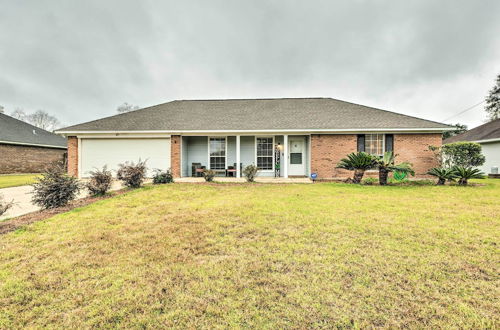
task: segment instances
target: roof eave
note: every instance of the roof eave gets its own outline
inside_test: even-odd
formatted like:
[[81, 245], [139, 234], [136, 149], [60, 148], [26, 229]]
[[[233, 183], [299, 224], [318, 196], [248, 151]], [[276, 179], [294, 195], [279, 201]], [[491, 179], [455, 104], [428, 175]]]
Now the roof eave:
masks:
[[318, 133], [348, 133], [371, 132], [390, 132], [413, 133], [425, 133], [451, 131], [457, 129], [453, 127], [444, 127], [440, 128], [360, 128], [338, 129], [272, 129], [250, 130], [59, 130], [55, 133], [69, 136], [77, 134], [113, 134], [130, 133], [141, 134], [154, 133], [177, 134], [182, 134], [205, 133], [209, 134], [220, 133], [251, 133], [272, 132], [289, 133], [306, 132], [311, 134]]
[[20, 145], [28, 146], [41, 147], [50, 148], [67, 149], [67, 146], [63, 146], [46, 144], [24, 143], [26, 142], [5, 141], [1, 141], [0, 139], [0, 144]]

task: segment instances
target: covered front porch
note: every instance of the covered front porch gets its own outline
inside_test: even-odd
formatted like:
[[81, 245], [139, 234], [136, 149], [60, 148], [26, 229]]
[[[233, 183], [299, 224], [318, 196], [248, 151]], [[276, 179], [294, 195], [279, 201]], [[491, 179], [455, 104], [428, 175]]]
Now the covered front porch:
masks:
[[204, 171], [209, 169], [215, 171], [218, 177], [241, 178], [244, 168], [249, 165], [255, 165], [259, 169], [256, 177], [280, 178], [299, 177], [308, 177], [310, 173], [310, 135], [220, 135], [206, 136], [193, 135], [181, 137], [181, 177], [201, 177]]

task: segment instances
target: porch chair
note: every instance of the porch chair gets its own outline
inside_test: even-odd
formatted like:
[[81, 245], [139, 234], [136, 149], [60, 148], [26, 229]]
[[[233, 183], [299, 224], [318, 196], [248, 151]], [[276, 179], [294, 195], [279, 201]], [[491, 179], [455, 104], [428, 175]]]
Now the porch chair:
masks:
[[[237, 168], [237, 163], [234, 163], [233, 166], [228, 166], [228, 168], [226, 170], [226, 177], [231, 176], [231, 177], [235, 177], [236, 176]], [[240, 162], [240, 172], [241, 174], [242, 165]]]
[[201, 163], [192, 163], [192, 176], [195, 177], [199, 177], [203, 176], [203, 172], [205, 171], [206, 167], [201, 165]]

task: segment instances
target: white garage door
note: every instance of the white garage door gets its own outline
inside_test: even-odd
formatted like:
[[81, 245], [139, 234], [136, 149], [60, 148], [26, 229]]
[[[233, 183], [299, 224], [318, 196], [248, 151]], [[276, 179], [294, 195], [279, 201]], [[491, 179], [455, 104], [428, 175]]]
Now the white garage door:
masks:
[[150, 176], [155, 168], [165, 170], [170, 168], [170, 138], [144, 139], [129, 138], [127, 139], [81, 139], [81, 177], [89, 177], [89, 172], [97, 168], [102, 168], [105, 164], [115, 175], [119, 164], [132, 161], [136, 163], [139, 159], [146, 160], [146, 165], [148, 168], [148, 176]]

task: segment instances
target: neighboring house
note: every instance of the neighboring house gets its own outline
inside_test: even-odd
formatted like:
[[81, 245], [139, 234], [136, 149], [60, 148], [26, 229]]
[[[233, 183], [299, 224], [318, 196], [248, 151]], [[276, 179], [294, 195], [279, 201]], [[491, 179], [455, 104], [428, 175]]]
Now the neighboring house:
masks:
[[486, 159], [486, 161], [484, 165], [480, 167], [483, 172], [490, 175], [492, 167], [496, 167], [500, 169], [500, 119], [497, 119], [455, 136], [449, 138], [442, 142], [445, 144], [464, 141], [476, 142], [482, 145], [482, 151]]
[[448, 125], [329, 98], [285, 98], [279, 99], [194, 100], [174, 101], [77, 125], [65, 128], [57, 132], [68, 136], [68, 172], [75, 176], [86, 177], [93, 168], [105, 165], [116, 171], [118, 164], [127, 161], [147, 160], [148, 168], [171, 169], [175, 177], [196, 175], [195, 169], [201, 166], [218, 171], [222, 175], [234, 174], [239, 177], [242, 168], [253, 163], [259, 167], [259, 176], [307, 176], [316, 172], [319, 178], [347, 178], [351, 172], [335, 168], [339, 161], [349, 153], [360, 150], [379, 155], [388, 150], [393, 150], [398, 155], [398, 161], [411, 161], [418, 176], [424, 176], [428, 170], [436, 165], [432, 153], [428, 149], [429, 145], [442, 145], [442, 131], [455, 129]]
[[35, 173], [43, 171], [47, 165], [55, 161], [60, 161], [64, 160], [67, 147], [67, 143], [66, 138], [52, 133], [6, 115], [0, 113], [0, 174], [19, 173]]

